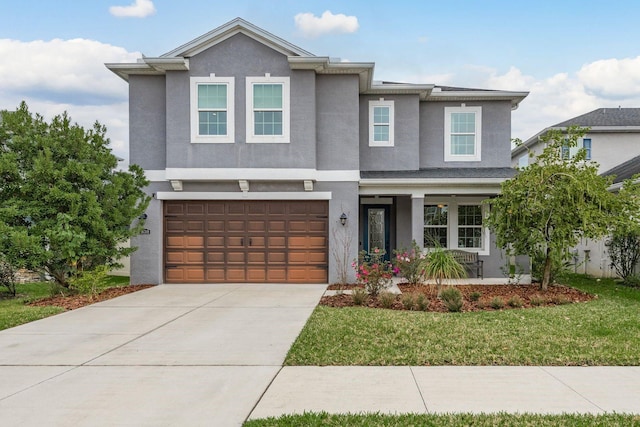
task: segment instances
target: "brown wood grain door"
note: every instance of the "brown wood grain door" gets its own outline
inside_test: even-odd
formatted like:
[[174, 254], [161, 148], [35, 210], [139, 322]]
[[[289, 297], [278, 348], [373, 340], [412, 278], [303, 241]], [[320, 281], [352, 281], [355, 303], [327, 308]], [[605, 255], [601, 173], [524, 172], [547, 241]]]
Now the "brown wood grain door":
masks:
[[164, 205], [164, 254], [165, 280], [170, 283], [263, 282], [313, 283], [326, 283], [328, 279], [328, 202], [324, 201], [166, 201]]

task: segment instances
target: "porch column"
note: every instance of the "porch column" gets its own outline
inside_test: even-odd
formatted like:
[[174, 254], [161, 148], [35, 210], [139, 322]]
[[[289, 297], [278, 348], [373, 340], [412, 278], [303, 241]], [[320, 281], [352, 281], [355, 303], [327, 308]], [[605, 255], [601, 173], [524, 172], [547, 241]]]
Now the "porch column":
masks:
[[416, 241], [416, 242], [420, 248], [424, 248], [424, 195], [412, 195], [411, 204], [411, 219], [412, 239]]

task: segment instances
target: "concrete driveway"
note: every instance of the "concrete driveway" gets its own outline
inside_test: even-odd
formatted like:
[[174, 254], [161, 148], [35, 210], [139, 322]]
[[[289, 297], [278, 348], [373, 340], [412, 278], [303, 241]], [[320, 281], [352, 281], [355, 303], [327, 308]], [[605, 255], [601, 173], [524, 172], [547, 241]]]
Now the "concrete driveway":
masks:
[[289, 348], [299, 333], [325, 289], [326, 285], [237, 284], [199, 285], [162, 285], [0, 332], [0, 410], [3, 425], [40, 426], [84, 426], [103, 425], [158, 426], [195, 425], [237, 426], [242, 424], [280, 369]]

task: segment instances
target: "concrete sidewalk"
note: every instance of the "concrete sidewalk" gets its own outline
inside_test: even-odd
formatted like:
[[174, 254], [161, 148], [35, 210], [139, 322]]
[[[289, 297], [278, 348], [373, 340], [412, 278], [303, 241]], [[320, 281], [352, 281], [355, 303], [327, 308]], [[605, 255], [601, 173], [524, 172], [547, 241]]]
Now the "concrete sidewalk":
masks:
[[451, 412], [490, 413], [503, 411], [513, 413], [527, 412], [549, 414], [572, 413], [587, 413], [596, 414], [611, 412], [640, 414], [640, 367], [528, 367], [512, 366], [444, 367], [303, 367], [283, 367], [251, 414], [250, 419], [311, 411], [317, 412], [342, 413], [378, 412], [385, 413], [442, 413]]

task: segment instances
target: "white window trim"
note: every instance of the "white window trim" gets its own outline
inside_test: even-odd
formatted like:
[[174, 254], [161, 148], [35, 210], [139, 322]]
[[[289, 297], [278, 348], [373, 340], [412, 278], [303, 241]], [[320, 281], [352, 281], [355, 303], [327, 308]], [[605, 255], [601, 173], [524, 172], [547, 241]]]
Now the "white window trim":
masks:
[[[290, 143], [290, 77], [276, 77], [267, 75], [260, 77], [246, 77], [246, 143]], [[282, 84], [283, 90], [283, 104], [282, 108], [283, 114], [283, 135], [255, 135], [254, 130], [253, 85], [257, 83], [260, 84], [268, 83], [275, 84]]]
[[457, 249], [465, 251], [478, 253], [478, 255], [486, 256], [490, 256], [490, 231], [488, 227], [482, 227], [482, 248], [462, 248], [458, 247], [458, 207], [466, 205], [481, 205], [483, 218], [487, 218], [489, 206], [481, 200], [477, 200], [473, 199], [469, 200], [459, 201], [455, 198], [445, 198], [443, 199], [429, 199], [424, 201], [424, 205], [435, 205], [440, 204], [448, 206], [448, 221], [447, 225], [448, 229], [448, 247], [445, 249]]
[[[191, 126], [191, 143], [235, 143], [235, 110], [234, 106], [235, 90], [235, 81], [234, 77], [217, 77], [213, 75], [205, 77], [190, 77], [190, 104]], [[227, 135], [199, 135], [198, 95], [198, 84], [227, 84]]]
[[[482, 122], [482, 106], [462, 106], [460, 107], [445, 107], [444, 112], [444, 162], [457, 161], [481, 161], [481, 140], [482, 130], [481, 126]], [[475, 112], [475, 153], [472, 155], [456, 155], [451, 153], [451, 117], [452, 113], [467, 113], [470, 112]]]
[[[369, 146], [374, 147], [394, 147], [394, 125], [395, 121], [394, 106], [394, 100], [387, 100], [381, 99], [379, 100], [373, 100], [369, 101]], [[374, 141], [374, 107], [389, 107], [389, 141]]]

